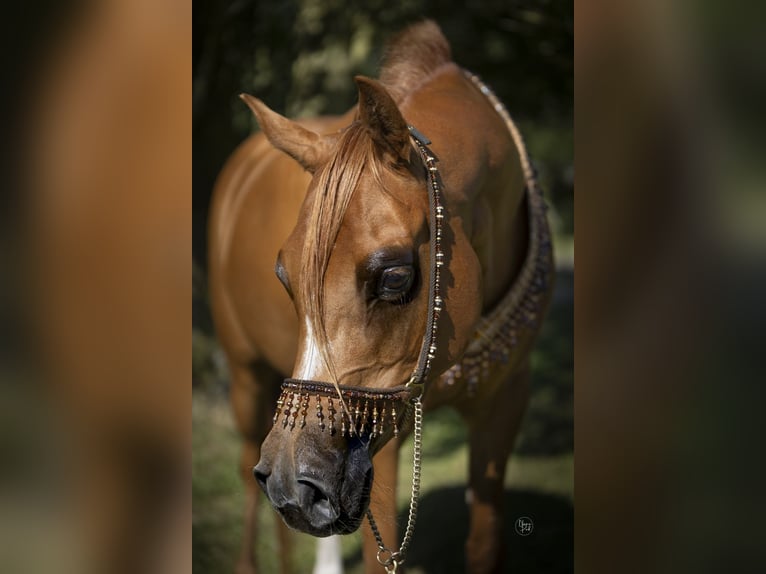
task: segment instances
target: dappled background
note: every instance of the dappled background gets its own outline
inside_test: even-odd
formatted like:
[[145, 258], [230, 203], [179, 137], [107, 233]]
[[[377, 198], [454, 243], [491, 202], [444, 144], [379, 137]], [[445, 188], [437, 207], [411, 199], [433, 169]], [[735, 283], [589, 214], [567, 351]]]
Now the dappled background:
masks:
[[[274, 2], [206, 0], [194, 3], [193, 86], [193, 209], [194, 218], [193, 407], [194, 436], [193, 537], [195, 572], [230, 572], [239, 548], [244, 492], [237, 470], [239, 442], [227, 405], [228, 384], [224, 360], [215, 340], [206, 297], [206, 225], [210, 197], [217, 173], [232, 150], [257, 127], [237, 95], [244, 90], [262, 99], [272, 108], [291, 117], [344, 112], [356, 102], [355, 73], [375, 77], [386, 38], [412, 22], [427, 17], [437, 20], [451, 44], [455, 61], [481, 76], [496, 92], [520, 126], [538, 170], [549, 203], [558, 267], [554, 304], [533, 357], [532, 400], [508, 471], [506, 499], [509, 524], [522, 515], [533, 519], [536, 531], [527, 538], [508, 530], [509, 569], [528, 572], [563, 572], [572, 570], [573, 492], [572, 321], [573, 311], [573, 30], [572, 3], [542, 0], [517, 2], [485, 1], [480, 2], [376, 1], [351, 5], [335, 0], [293, 0]], [[444, 410], [426, 415], [424, 455], [424, 490], [420, 517], [408, 563], [412, 572], [443, 573], [462, 571], [467, 519], [463, 490], [467, 473], [466, 433], [455, 413]], [[275, 514], [264, 505], [256, 550], [265, 572], [276, 569]], [[313, 558], [314, 539], [295, 533], [293, 562], [299, 572], [308, 572]], [[362, 571], [358, 534], [344, 538], [344, 559], [349, 572]], [[401, 493], [406, 497], [409, 465], [403, 465]], [[401, 455], [409, 460], [410, 446]]]

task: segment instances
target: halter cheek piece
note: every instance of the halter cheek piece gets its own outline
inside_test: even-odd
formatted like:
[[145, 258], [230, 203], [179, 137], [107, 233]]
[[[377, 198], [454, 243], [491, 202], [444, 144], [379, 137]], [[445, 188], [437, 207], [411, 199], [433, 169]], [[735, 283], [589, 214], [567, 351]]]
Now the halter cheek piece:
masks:
[[[427, 323], [418, 362], [409, 380], [405, 384], [386, 389], [346, 386], [338, 386], [325, 382], [295, 379], [285, 379], [273, 421], [276, 425], [282, 415], [283, 428], [304, 428], [312, 401], [320, 429], [334, 435], [339, 430], [343, 436], [368, 436], [373, 439], [382, 435], [392, 426], [394, 436], [398, 436], [400, 423], [410, 406], [421, 397], [437, 351], [438, 320], [443, 308], [440, 285], [441, 270], [445, 263], [445, 255], [441, 247], [444, 212], [441, 197], [440, 179], [436, 159], [427, 147], [431, 142], [414, 127], [409, 126], [410, 135], [424, 165], [428, 182], [430, 213], [430, 251], [432, 255], [430, 265]], [[326, 407], [322, 399], [327, 399]]]

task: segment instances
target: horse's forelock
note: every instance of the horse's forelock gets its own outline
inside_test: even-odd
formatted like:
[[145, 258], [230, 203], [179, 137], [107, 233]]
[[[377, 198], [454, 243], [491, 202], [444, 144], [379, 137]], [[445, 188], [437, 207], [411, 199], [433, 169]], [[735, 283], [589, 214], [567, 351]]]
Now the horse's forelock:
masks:
[[[380, 184], [384, 167], [371, 138], [361, 123], [354, 123], [340, 136], [334, 155], [317, 174], [318, 179], [302, 254], [302, 286], [306, 317], [311, 326], [322, 357], [336, 385], [337, 380], [329, 350], [329, 340], [324, 319], [325, 297], [325, 276], [331, 254], [345, 214], [354, 191], [358, 186], [363, 171], [366, 167]], [[451, 61], [450, 45], [435, 22], [427, 20], [410, 27], [395, 37], [388, 45], [381, 69], [380, 80], [396, 101], [401, 101], [405, 96], [419, 87], [440, 68]]]
[[371, 167], [374, 173], [379, 171], [378, 158], [372, 141], [363, 126], [355, 122], [342, 134], [332, 157], [317, 175], [318, 179], [313, 204], [310, 215], [302, 255], [301, 285], [307, 320], [311, 325], [322, 357], [335, 382], [335, 373], [329, 350], [329, 341], [324, 319], [325, 297], [325, 277], [330, 257], [346, 212], [354, 191], [358, 186], [364, 167]]

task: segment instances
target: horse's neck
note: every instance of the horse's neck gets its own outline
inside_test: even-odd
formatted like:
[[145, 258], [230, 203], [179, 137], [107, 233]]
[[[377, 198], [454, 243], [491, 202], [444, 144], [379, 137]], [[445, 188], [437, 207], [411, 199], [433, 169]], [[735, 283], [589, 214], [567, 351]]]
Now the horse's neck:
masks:
[[416, 93], [410, 95], [404, 103], [405, 117], [433, 141], [432, 148], [439, 160], [440, 173], [444, 179], [444, 192], [448, 210], [457, 217], [481, 264], [484, 311], [488, 310], [508, 291], [523, 263], [527, 246], [527, 217], [524, 201], [525, 182], [519, 155], [505, 124], [484, 95], [479, 92], [456, 65], [445, 68]]

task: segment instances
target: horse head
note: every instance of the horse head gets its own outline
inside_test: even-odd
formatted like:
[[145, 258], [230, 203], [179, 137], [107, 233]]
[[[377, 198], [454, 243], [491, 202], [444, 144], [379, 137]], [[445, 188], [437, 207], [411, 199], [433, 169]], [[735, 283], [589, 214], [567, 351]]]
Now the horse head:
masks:
[[[291, 379], [299, 382], [282, 395], [273, 426], [265, 440], [254, 473], [263, 490], [289, 526], [319, 536], [356, 531], [368, 506], [373, 477], [371, 457], [405, 425], [406, 404], [373, 392], [398, 387], [407, 382], [419, 361], [429, 309], [430, 242], [428, 176], [398, 105], [380, 82], [357, 76], [359, 103], [353, 123], [338, 133], [323, 136], [277, 114], [253, 97], [243, 96], [272, 145], [296, 159], [312, 176], [296, 225], [277, 257], [276, 274], [293, 301], [300, 325], [298, 351]], [[461, 290], [444, 291], [451, 310], [439, 333], [440, 351], [430, 371], [438, 375], [459, 356], [478, 317], [479, 264], [460, 232], [458, 214], [446, 213], [443, 244], [449, 259], [443, 282], [452, 287], [458, 272]], [[338, 390], [338, 395], [312, 393], [310, 382], [331, 382]], [[355, 398], [343, 397], [339, 389], [362, 389]]]

